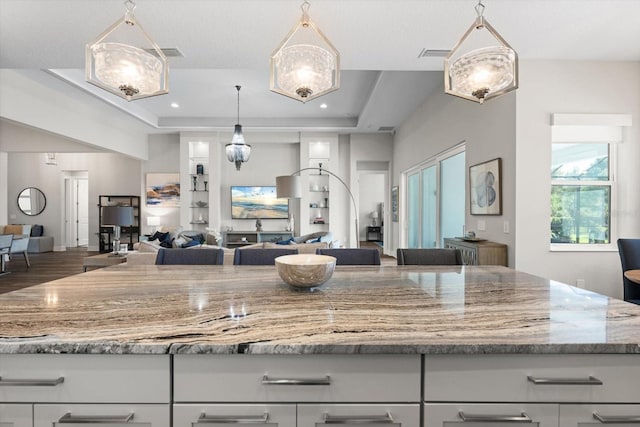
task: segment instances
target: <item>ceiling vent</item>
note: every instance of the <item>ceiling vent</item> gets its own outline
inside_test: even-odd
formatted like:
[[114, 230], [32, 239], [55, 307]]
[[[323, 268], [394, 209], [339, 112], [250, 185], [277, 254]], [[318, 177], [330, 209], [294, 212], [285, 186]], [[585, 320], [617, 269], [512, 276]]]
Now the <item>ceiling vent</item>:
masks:
[[[176, 47], [172, 48], [160, 48], [160, 49], [167, 58], [174, 57], [184, 57], [184, 55], [180, 49]], [[156, 51], [153, 49], [143, 49], [147, 52], [157, 56]]]
[[394, 127], [392, 126], [382, 126], [377, 130], [380, 132], [392, 132], [394, 131]]
[[431, 49], [423, 48], [420, 53], [419, 52], [418, 58], [435, 57], [441, 57], [443, 58], [447, 56], [450, 52], [450, 50], [443, 50]]

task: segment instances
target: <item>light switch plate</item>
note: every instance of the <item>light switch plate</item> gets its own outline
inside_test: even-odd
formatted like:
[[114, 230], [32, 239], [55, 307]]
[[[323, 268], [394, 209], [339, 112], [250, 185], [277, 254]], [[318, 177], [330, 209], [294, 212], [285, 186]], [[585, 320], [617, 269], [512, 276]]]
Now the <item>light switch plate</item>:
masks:
[[477, 225], [477, 230], [480, 231], [486, 231], [486, 224], [485, 220], [478, 220]]

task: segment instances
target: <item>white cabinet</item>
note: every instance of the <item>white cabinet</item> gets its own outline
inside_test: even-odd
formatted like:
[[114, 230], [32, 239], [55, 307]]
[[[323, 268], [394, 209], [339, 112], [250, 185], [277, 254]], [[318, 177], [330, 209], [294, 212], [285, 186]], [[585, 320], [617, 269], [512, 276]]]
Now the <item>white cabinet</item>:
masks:
[[34, 409], [34, 427], [45, 427], [58, 426], [66, 424], [75, 425], [93, 425], [97, 424], [114, 426], [131, 424], [142, 425], [146, 427], [170, 427], [170, 405], [116, 404], [35, 404]]
[[640, 355], [628, 354], [553, 354], [543, 355], [471, 355], [425, 356], [425, 400], [433, 402], [437, 401], [504, 402], [514, 401], [523, 402], [595, 402], [636, 403], [640, 401]]
[[0, 404], [0, 427], [32, 427], [32, 405], [28, 404]]
[[175, 404], [173, 412], [173, 427], [194, 427], [198, 425], [209, 427], [219, 425], [227, 425], [231, 424], [242, 425], [280, 427], [296, 427], [296, 404], [290, 404], [210, 404], [198, 405], [194, 404]]
[[368, 426], [386, 426], [391, 425], [395, 426], [416, 427], [420, 425], [420, 404], [337, 404], [329, 405], [299, 404], [298, 409], [297, 427], [314, 427], [325, 424], [334, 424]]
[[520, 423], [536, 423], [540, 426], [579, 427], [594, 426], [604, 424], [622, 426], [640, 422], [640, 354], [577, 354], [513, 355], [459, 355], [425, 356], [424, 375], [425, 427], [434, 427], [464, 423], [477, 427], [481, 421], [486, 425], [500, 425]]
[[291, 355], [175, 355], [174, 360], [174, 401], [180, 402], [420, 402], [420, 355], [315, 355], [311, 356]]
[[560, 420], [559, 427], [575, 427], [600, 426], [603, 424], [622, 427], [640, 423], [640, 404], [632, 405], [592, 405], [560, 405]]
[[454, 403], [452, 404], [425, 404], [425, 418], [424, 427], [439, 427], [468, 426], [472, 427], [501, 426], [513, 426], [521, 424], [531, 425], [535, 427], [558, 427], [558, 405], [552, 404], [531, 404], [527, 403], [509, 404], [488, 404]]
[[168, 355], [89, 355], [67, 354], [2, 354], [0, 358], [0, 402], [91, 402], [110, 403], [114, 402], [167, 403], [170, 398], [170, 368]]
[[254, 423], [291, 427], [314, 427], [325, 423], [356, 424], [363, 426], [389, 425], [418, 427], [420, 423], [420, 397], [421, 359], [418, 355], [175, 355], [174, 360], [174, 427], [188, 427], [200, 419], [203, 424], [236, 422], [255, 425]]

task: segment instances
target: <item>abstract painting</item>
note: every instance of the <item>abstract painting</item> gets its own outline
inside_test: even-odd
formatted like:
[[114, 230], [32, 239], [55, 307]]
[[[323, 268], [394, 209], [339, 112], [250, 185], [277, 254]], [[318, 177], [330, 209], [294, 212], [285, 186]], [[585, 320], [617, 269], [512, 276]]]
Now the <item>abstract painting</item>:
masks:
[[146, 205], [150, 207], [174, 207], [179, 206], [180, 198], [180, 178], [179, 173], [148, 173], [146, 176]]
[[470, 193], [470, 213], [473, 215], [502, 215], [501, 178], [501, 158], [497, 158], [492, 160], [469, 167]]

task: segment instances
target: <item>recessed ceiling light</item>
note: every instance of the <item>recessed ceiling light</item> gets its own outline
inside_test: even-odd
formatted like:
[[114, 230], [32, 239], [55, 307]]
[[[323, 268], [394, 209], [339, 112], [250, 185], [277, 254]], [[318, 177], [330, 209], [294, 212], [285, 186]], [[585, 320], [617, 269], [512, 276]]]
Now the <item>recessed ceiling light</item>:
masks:
[[325, 103], [322, 103], [320, 106], [320, 108], [325, 109], [329, 106]]
[[173, 102], [170, 104], [172, 108], [179, 108], [179, 104], [175, 102]]

